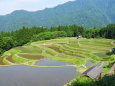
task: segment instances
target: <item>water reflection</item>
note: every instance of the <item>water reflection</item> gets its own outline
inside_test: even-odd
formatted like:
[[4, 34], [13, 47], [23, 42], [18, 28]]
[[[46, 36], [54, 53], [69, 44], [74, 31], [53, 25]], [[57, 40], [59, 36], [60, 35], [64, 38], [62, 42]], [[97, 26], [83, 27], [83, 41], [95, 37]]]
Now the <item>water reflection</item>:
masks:
[[36, 65], [45, 66], [57, 66], [70, 65], [74, 65], [69, 63], [64, 62], [60, 62], [51, 60], [46, 59], [48, 60], [44, 60], [38, 61], [34, 64]]
[[76, 76], [76, 69], [72, 67], [67, 67], [51, 68], [46, 68], [32, 67], [20, 65], [16, 66], [12, 66], [4, 67], [0, 67], [0, 86], [62, 86], [68, 82]]
[[108, 56], [103, 54], [97, 53], [93, 53], [93, 54], [102, 58], [106, 57]]

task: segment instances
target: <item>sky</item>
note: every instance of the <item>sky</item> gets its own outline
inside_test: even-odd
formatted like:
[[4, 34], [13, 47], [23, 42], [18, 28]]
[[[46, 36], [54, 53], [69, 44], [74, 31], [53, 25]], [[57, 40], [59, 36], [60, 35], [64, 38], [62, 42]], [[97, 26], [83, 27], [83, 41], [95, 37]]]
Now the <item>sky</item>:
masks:
[[62, 4], [69, 1], [75, 1], [73, 0], [0, 0], [0, 15], [5, 15], [10, 13], [16, 10], [22, 10], [33, 11], [42, 10], [46, 8], [51, 8], [56, 6], [60, 4]]

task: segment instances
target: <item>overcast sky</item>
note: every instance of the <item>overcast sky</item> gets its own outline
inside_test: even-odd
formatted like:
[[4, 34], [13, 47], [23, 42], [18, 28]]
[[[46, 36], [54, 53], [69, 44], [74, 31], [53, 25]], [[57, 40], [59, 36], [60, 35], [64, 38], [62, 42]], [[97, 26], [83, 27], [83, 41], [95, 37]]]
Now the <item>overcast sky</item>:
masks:
[[0, 0], [0, 15], [5, 15], [10, 13], [15, 10], [23, 10], [34, 11], [41, 10], [45, 8], [49, 8], [59, 5], [57, 4], [62, 4], [69, 1], [75, 1], [73, 0]]

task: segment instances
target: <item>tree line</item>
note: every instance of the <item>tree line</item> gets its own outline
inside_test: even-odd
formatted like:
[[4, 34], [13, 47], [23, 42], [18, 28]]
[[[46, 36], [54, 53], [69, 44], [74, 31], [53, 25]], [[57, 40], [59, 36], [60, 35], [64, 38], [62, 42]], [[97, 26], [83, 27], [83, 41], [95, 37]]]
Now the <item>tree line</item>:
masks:
[[80, 34], [84, 35], [83, 36], [83, 37], [88, 38], [104, 38], [115, 39], [115, 24], [110, 24], [104, 27], [100, 28], [96, 28], [96, 27], [89, 29], [82, 26], [80, 26], [73, 24], [74, 25], [69, 25], [63, 26], [63, 25], [52, 27], [49, 29], [50, 28], [40, 27], [35, 27], [35, 26], [30, 28], [26, 27], [23, 26], [21, 29], [9, 32], [0, 32], [0, 55], [1, 55], [6, 51], [12, 48], [17, 46], [21, 46], [29, 42], [31, 42], [41, 40], [46, 40], [53, 39], [59, 37], [75, 37], [79, 35]]

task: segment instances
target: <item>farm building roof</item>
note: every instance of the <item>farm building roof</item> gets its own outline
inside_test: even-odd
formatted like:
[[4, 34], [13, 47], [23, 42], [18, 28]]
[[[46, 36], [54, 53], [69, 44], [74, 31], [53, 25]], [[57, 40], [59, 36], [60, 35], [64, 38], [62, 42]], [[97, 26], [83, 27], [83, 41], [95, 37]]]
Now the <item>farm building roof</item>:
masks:
[[84, 72], [82, 73], [86, 75], [87, 75], [89, 71], [90, 71], [94, 68], [100, 65], [100, 63], [97, 63], [97, 64], [90, 68]]
[[94, 68], [86, 74], [88, 75], [88, 76], [95, 79], [99, 74], [100, 76], [100, 74], [102, 71], [102, 69], [98, 67], [96, 67]]
[[99, 63], [98, 63], [84, 72], [83, 74], [88, 75], [90, 77], [95, 79], [98, 75], [99, 76], [102, 71], [102, 69], [106, 63], [107, 62], [102, 62], [104, 63], [100, 66], [102, 67], [97, 67], [101, 64]]

